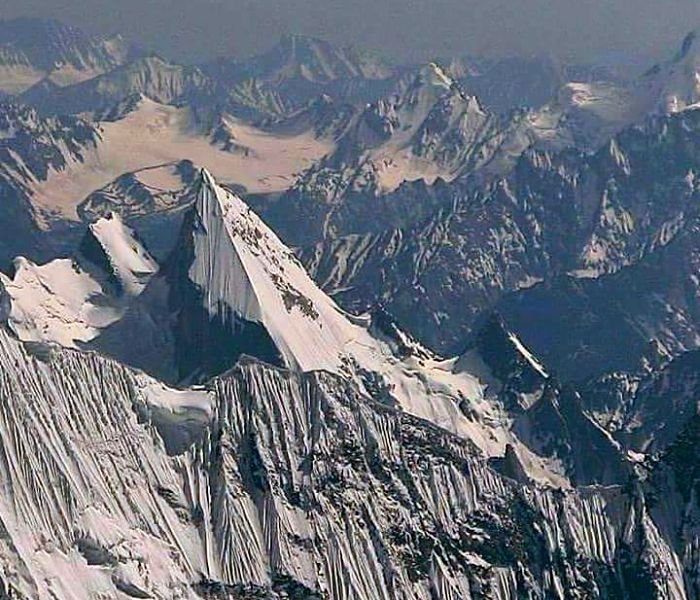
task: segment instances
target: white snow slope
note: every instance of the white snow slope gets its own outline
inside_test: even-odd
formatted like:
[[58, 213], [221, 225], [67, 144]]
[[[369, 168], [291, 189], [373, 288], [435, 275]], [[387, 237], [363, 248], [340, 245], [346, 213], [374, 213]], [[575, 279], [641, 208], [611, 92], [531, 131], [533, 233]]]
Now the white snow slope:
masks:
[[[585, 596], [591, 573], [612, 577], [621, 552], [633, 551], [655, 575], [651, 584], [662, 598], [685, 599], [683, 569], [694, 565], [672, 542], [680, 511], [675, 497], [660, 498], [655, 521], [642, 501], [632, 502], [619, 487], [553, 491], [542, 485], [516, 484], [490, 469], [486, 457], [502, 456], [510, 443], [531, 477], [566, 486], [552, 464], [526, 449], [510, 430], [509, 418], [500, 403], [484, 393], [490, 374], [478, 377], [417, 347], [409, 358], [400, 358], [390, 339], [373, 338], [364, 321], [344, 315], [312, 282], [292, 254], [241, 200], [217, 185], [209, 173], [203, 171], [185, 237], [190, 236], [192, 255], [184, 274], [201, 291], [202, 309], [213, 315], [225, 305], [238, 316], [264, 326], [291, 370], [278, 369], [247, 358], [203, 387], [176, 390], [113, 360], [52, 345], [66, 330], [22, 327], [21, 306], [36, 308], [31, 299], [38, 289], [63, 280], [58, 276], [3, 296], [2, 306], [17, 334], [31, 341], [23, 344], [0, 326], [0, 596], [8, 591], [22, 600], [185, 599], [203, 597], [288, 599], [291, 591], [336, 600], [460, 600], [484, 595], [495, 600], [523, 597], [564, 599], [573, 588]], [[134, 252], [125, 228], [116, 220], [92, 227], [116, 275], [138, 303], [161, 278], [157, 273], [143, 288], [138, 276], [153, 267], [147, 257]], [[380, 381], [397, 407], [366, 389]], [[58, 301], [74, 292], [56, 285], [52, 293]], [[65, 310], [60, 316], [67, 324], [81, 317]], [[606, 589], [598, 587], [595, 597], [606, 598]], [[128, 352], [133, 339], [122, 340]]]
[[[21, 256], [14, 261], [14, 274], [12, 278], [0, 272], [0, 296], [6, 304], [4, 317], [10, 328], [24, 341], [52, 341], [67, 347], [77, 347], [77, 343], [90, 341], [104, 328], [118, 320], [122, 316], [132, 300], [142, 292], [145, 285], [158, 270], [158, 265], [119, 217], [114, 215], [99, 220], [90, 226], [90, 233], [106, 264], [101, 268], [82, 259], [58, 259], [39, 266]], [[113, 289], [115, 284], [119, 286], [119, 292]]]
[[[234, 336], [242, 321], [259, 324], [271, 338], [286, 367], [299, 372], [328, 371], [352, 380], [362, 387], [382, 387], [387, 398], [409, 412], [473, 442], [487, 456], [503, 456], [507, 444], [512, 446], [531, 477], [567, 486], [557, 459], [535, 455], [511, 432], [512, 416], [487, 389], [491, 381], [488, 374], [478, 376], [456, 366], [457, 359], [442, 359], [422, 350], [402, 358], [391, 341], [379, 339], [369, 332], [370, 317], [355, 317], [343, 312], [311, 279], [295, 256], [242, 200], [217, 184], [205, 169], [193, 190], [195, 197], [190, 220], [186, 218], [179, 245], [187, 246], [191, 262], [184, 266], [189, 283], [199, 290], [197, 297], [210, 322], [218, 322]], [[58, 343], [69, 348], [92, 346], [132, 365], [162, 375], [161, 367], [176, 359], [178, 340], [159, 345], [169, 334], [171, 305], [163, 286], [174, 285], [165, 271], [154, 277], [156, 266], [117, 217], [99, 220], [91, 229], [110, 258], [112, 269], [126, 293], [114, 295], [105, 276], [84, 270], [68, 259], [59, 259], [40, 267], [18, 259], [17, 273], [12, 280], [3, 275], [0, 281], [5, 289], [5, 312], [9, 326], [22, 340]], [[104, 331], [109, 331], [108, 343], [101, 344]], [[183, 314], [184, 321], [196, 321]]]
[[163, 105], [144, 97], [133, 110], [117, 121], [99, 123], [102, 138], [93, 149], [86, 150], [82, 160], [74, 160], [63, 170], [50, 172], [46, 180], [31, 185], [31, 202], [36, 207], [38, 220], [44, 224], [51, 218], [77, 219], [76, 208], [91, 193], [105, 186], [122, 174], [187, 159], [199, 165], [209, 165], [212, 171], [226, 183], [242, 185], [251, 192], [281, 191], [291, 186], [299, 173], [330, 151], [333, 147], [330, 142], [316, 139], [311, 132], [292, 135], [274, 135], [246, 124], [232, 117], [227, 117], [228, 129], [240, 147], [245, 148], [247, 152], [228, 152], [214, 145], [196, 124], [190, 108]]
[[[684, 599], [681, 556], [669, 545], [668, 531], [656, 526], [643, 502], [630, 504], [618, 488], [552, 492], [536, 486], [519, 486], [495, 473], [466, 443], [429, 424], [361, 396], [349, 383], [326, 373], [296, 374], [247, 361], [203, 390], [174, 391], [144, 375], [93, 354], [21, 344], [0, 327], [0, 592], [21, 600], [188, 599], [208, 597], [206, 582], [221, 582], [210, 589], [222, 598], [289, 598], [289, 592], [271, 593], [285, 580], [306, 588], [304, 599], [314, 593], [331, 600], [462, 600], [481, 596], [501, 600], [526, 597], [564, 599], [574, 589], [583, 597], [606, 598], [606, 587], [589, 587], [591, 573], [613, 576], [618, 553], [642, 540], [642, 559], [656, 575], [652, 584], [661, 598]], [[655, 510], [665, 510], [672, 530], [674, 514], [663, 497]], [[523, 559], [511, 562], [510, 551]]]
[[220, 312], [223, 306], [244, 320], [261, 324], [269, 334], [289, 368], [303, 372], [321, 370], [354, 376], [358, 367], [370, 372], [381, 372], [392, 388], [392, 394], [406, 409], [454, 430], [469, 426], [453, 401], [460, 393], [478, 403], [482, 398], [482, 387], [474, 377], [451, 374], [451, 365], [429, 359], [415, 365], [405, 364], [396, 359], [389, 346], [374, 338], [367, 329], [368, 320], [351, 316], [341, 310], [311, 279], [295, 256], [243, 201], [217, 184], [207, 171], [203, 171], [195, 205], [196, 225], [193, 229], [194, 256], [188, 272], [190, 280], [203, 291], [204, 308], [209, 315], [225, 318]]

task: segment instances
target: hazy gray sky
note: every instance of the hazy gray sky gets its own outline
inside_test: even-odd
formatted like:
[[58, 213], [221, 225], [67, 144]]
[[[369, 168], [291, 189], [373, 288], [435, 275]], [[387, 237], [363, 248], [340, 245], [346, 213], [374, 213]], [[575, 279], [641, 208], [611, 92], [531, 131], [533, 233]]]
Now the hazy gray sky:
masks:
[[418, 59], [449, 54], [470, 53], [499, 54], [544, 54], [585, 59], [601, 55], [637, 53], [646, 56], [658, 56], [677, 46], [685, 33], [700, 26], [700, 0], [0, 0], [0, 17], [31, 16], [53, 17], [98, 32], [123, 32], [135, 40], [166, 55], [197, 60], [218, 55], [247, 55], [270, 46], [283, 32], [302, 33], [324, 37], [338, 43], [363, 45], [383, 51], [389, 58]]

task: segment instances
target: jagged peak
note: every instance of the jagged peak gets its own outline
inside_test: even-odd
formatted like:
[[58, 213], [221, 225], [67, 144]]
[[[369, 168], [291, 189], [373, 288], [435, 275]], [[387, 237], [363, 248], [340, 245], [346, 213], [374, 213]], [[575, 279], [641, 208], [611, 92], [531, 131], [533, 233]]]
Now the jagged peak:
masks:
[[296, 54], [300, 52], [305, 52], [315, 56], [323, 54], [337, 59], [350, 58], [358, 58], [361, 56], [371, 56], [371, 52], [359, 50], [353, 46], [343, 46], [337, 45], [328, 40], [315, 36], [297, 33], [288, 33], [282, 35], [277, 44], [271, 51], [285, 52], [300, 59]]
[[397, 86], [394, 93], [400, 104], [416, 102], [416, 98], [423, 98], [428, 104], [433, 104], [440, 100], [451, 101], [457, 100], [460, 105], [466, 104], [469, 109], [484, 112], [477, 98], [466, 93], [458, 81], [453, 78], [447, 69], [434, 61], [421, 66], [418, 70], [413, 72], [408, 79], [403, 79]]
[[358, 49], [354, 47], [341, 47], [323, 39], [301, 34], [288, 34], [281, 37], [278, 43], [269, 50], [253, 58], [252, 63], [257, 71], [268, 75], [275, 74], [276, 77], [294, 75], [311, 81], [322, 82], [331, 81], [341, 77], [367, 77], [375, 79], [382, 79], [388, 77], [392, 70], [383, 59], [371, 52]]
[[138, 58], [133, 61], [128, 63], [121, 68], [125, 72], [129, 72], [147, 70], [155, 71], [166, 70], [184, 70], [185, 67], [176, 63], [172, 62], [156, 53], [151, 53]]
[[131, 45], [122, 37], [117, 35], [107, 36], [90, 35], [75, 27], [56, 20], [22, 17], [17, 19], [7, 20], [0, 20], [0, 46], [10, 49], [26, 57], [33, 66], [48, 71], [59, 69], [68, 64], [79, 69], [106, 69], [115, 67], [131, 57], [139, 55], [141, 51]]
[[[219, 185], [208, 170], [203, 169], [194, 187], [195, 200], [191, 213], [184, 223], [180, 246], [185, 248], [185, 255], [190, 257], [187, 277], [200, 291], [198, 300], [206, 312], [227, 327], [237, 327], [235, 319], [262, 325], [270, 336], [287, 366], [302, 370], [338, 370], [346, 341], [352, 337], [352, 327], [332, 301], [315, 285], [293, 254], [240, 198]], [[182, 261], [182, 256], [175, 256], [175, 263]]]
[[[196, 199], [183, 228], [182, 238], [171, 263], [179, 279], [168, 281], [175, 298], [191, 298], [188, 304], [176, 309], [184, 324], [184, 336], [196, 328], [196, 341], [208, 348], [210, 340], [227, 340], [219, 349], [230, 354], [227, 365], [217, 365], [220, 373], [231, 367], [243, 352], [242, 345], [251, 343], [252, 338], [264, 341], [253, 351], [262, 350], [267, 357], [280, 355], [277, 365], [304, 372], [321, 370], [346, 375], [384, 402], [401, 405], [404, 409], [471, 439], [489, 455], [501, 454], [504, 443], [512, 439], [506, 434], [494, 441], [489, 424], [471, 422], [459, 406], [473, 403], [475, 412], [490, 413], [491, 405], [477, 402], [482, 393], [481, 383], [467, 370], [453, 371], [454, 361], [434, 356], [397, 329], [392, 322], [379, 323], [346, 314], [313, 282], [294, 255], [242, 200], [219, 185], [209, 171], [203, 169], [195, 188]], [[183, 379], [200, 367], [194, 363], [179, 371]], [[202, 331], [213, 324], [218, 330]], [[252, 331], [244, 340], [241, 332]]]
[[[215, 193], [218, 188], [218, 184], [209, 170], [205, 167], [200, 169], [200, 178], [199, 185], [208, 187], [212, 191]], [[198, 200], [199, 203], [199, 197]]]
[[316, 37], [298, 33], [285, 33], [280, 38], [278, 44], [279, 47], [290, 49], [309, 48], [313, 48], [317, 46], [325, 46], [329, 48], [335, 48], [330, 42]]

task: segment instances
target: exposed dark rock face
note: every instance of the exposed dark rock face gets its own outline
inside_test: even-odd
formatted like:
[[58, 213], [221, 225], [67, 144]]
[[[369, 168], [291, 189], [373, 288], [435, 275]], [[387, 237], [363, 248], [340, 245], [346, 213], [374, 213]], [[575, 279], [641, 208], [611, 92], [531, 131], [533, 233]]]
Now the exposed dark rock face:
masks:
[[[699, 111], [689, 111], [669, 117], [660, 117], [626, 131], [595, 154], [528, 152], [519, 160], [512, 175], [485, 188], [467, 182], [422, 190], [418, 184], [407, 185], [388, 196], [356, 202], [352, 193], [325, 208], [310, 195], [298, 195], [300, 220], [276, 221], [283, 231], [288, 225], [291, 237], [306, 245], [299, 251], [302, 260], [325, 290], [350, 309], [361, 310], [379, 304], [395, 316], [401, 326], [432, 347], [447, 352], [459, 351], [482, 313], [497, 305], [509, 324], [538, 355], [565, 379], [580, 379], [603, 372], [608, 367], [631, 369], [641, 361], [653, 340], [663, 354], [672, 355], [695, 346], [697, 326], [694, 273], [696, 260], [698, 137]], [[304, 237], [304, 218], [313, 229]], [[316, 235], [322, 240], [307, 244]], [[424, 218], [422, 210], [434, 210]]]

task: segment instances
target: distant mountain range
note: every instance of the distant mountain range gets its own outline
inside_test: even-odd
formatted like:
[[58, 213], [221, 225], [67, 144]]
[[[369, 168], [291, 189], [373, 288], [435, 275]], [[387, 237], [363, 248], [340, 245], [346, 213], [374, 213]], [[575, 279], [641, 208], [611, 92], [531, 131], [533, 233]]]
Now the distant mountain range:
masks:
[[6, 94], [19, 95], [36, 85], [58, 87], [74, 84], [94, 77], [124, 64], [138, 55], [138, 51], [132, 47], [121, 37], [103, 38], [90, 37], [77, 29], [55, 21], [32, 19], [0, 20], [0, 90]]

